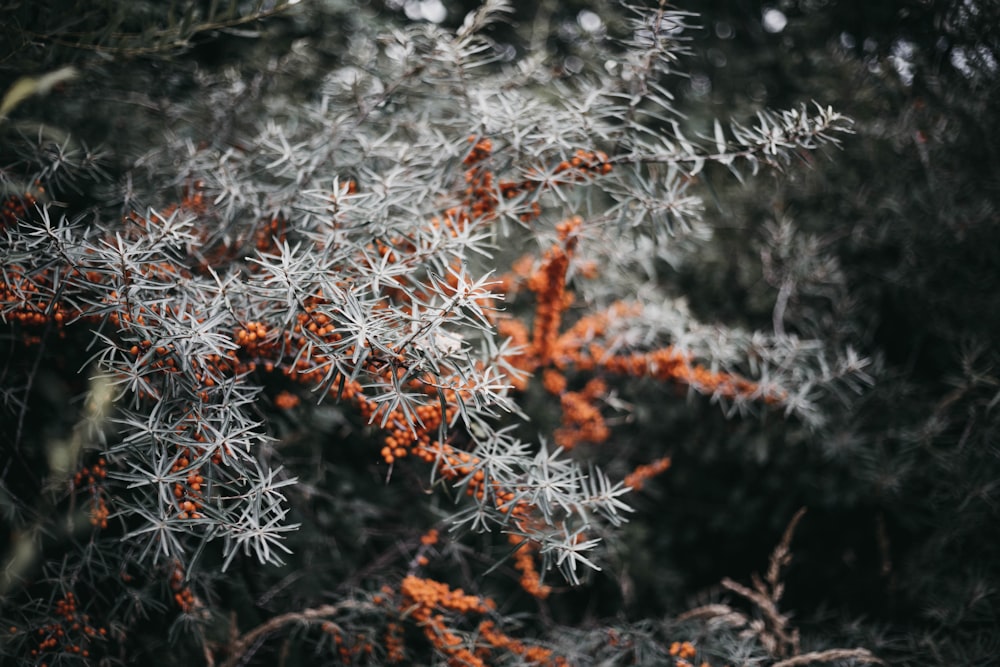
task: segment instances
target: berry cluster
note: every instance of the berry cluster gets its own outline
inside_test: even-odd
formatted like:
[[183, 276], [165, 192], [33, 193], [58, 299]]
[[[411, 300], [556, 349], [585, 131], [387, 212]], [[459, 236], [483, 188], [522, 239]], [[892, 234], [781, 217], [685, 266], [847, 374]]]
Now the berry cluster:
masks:
[[92, 657], [93, 643], [106, 640], [108, 632], [106, 628], [91, 624], [89, 615], [79, 611], [77, 599], [73, 592], [68, 592], [56, 602], [54, 608], [55, 619], [36, 630], [37, 640], [36, 647], [30, 650], [31, 657], [42, 667], [47, 667], [46, 655], [57, 661], [62, 656], [70, 656], [88, 659]]
[[179, 610], [185, 614], [189, 614], [202, 607], [202, 603], [194, 594], [185, 582], [185, 576], [184, 569], [179, 561], [175, 561], [170, 571], [169, 582], [170, 587], [173, 593], [173, 600]]
[[45, 191], [44, 187], [36, 184], [36, 192], [27, 192], [20, 195], [9, 195], [0, 199], [0, 229], [15, 226], [18, 222], [30, 214], [38, 203], [38, 196], [42, 196]]
[[496, 663], [494, 656], [504, 654], [520, 656], [527, 664], [566, 667], [566, 662], [547, 648], [527, 645], [498, 630], [494, 621], [487, 619], [480, 622], [476, 628], [474, 645], [448, 624], [453, 615], [464, 616], [471, 614], [489, 614], [497, 608], [493, 600], [465, 593], [460, 589], [453, 589], [444, 583], [409, 575], [401, 582], [400, 591], [401, 598], [400, 610], [421, 628], [426, 639], [442, 654], [448, 657], [449, 664], [482, 667]]
[[[693, 644], [687, 641], [681, 642], [674, 641], [669, 648], [669, 653], [673, 658], [674, 667], [695, 667], [691, 661], [697, 654], [697, 650]], [[700, 663], [699, 667], [712, 667], [706, 660]]]
[[104, 484], [107, 474], [107, 463], [103, 457], [91, 466], [85, 466], [74, 475], [73, 482], [74, 489], [86, 488], [90, 495], [91, 508], [90, 513], [90, 523], [95, 527], [104, 529], [108, 527], [108, 518], [110, 514], [106, 501], [107, 494]]

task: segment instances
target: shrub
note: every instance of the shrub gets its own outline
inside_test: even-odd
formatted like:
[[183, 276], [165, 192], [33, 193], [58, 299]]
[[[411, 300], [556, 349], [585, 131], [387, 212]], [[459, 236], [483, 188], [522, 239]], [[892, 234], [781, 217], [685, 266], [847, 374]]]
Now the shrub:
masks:
[[[9, 87], [4, 106], [3, 259], [1, 305], [8, 351], [3, 396], [10, 422], [3, 476], [5, 530], [11, 536], [2, 585], [6, 653], [36, 663], [135, 662], [169, 641], [171, 663], [309, 662], [313, 652], [348, 663], [585, 664], [672, 661], [805, 662], [875, 660], [862, 648], [808, 652], [778, 608], [791, 528], [762, 580], [725, 587], [762, 610], [761, 620], [730, 607], [702, 605], [678, 621], [607, 628], [599, 648], [548, 620], [533, 634], [528, 619], [579, 621], [570, 603], [544, 600], [562, 583], [599, 585], [593, 573], [622, 556], [614, 551], [630, 512], [629, 493], [671, 466], [667, 444], [612, 436], [666, 404], [671, 411], [717, 402], [727, 416], [793, 419], [804, 427], [819, 428], [831, 397], [849, 399], [870, 381], [868, 360], [843, 344], [788, 331], [776, 307], [773, 332], [696, 321], [682, 297], [658, 277], [665, 265], [677, 264], [709, 241], [699, 177], [708, 164], [730, 170], [742, 179], [836, 142], [851, 122], [822, 104], [759, 113], [752, 122], [715, 122], [698, 137], [673, 109], [670, 87], [680, 73], [691, 15], [664, 8], [627, 7], [592, 26], [586, 59], [554, 72], [539, 53], [517, 58], [492, 41], [488, 32], [511, 8], [496, 0], [471, 13], [454, 31], [429, 23], [391, 25], [350, 17], [351, 6], [222, 8], [110, 3], [86, 15], [83, 29], [55, 25], [47, 8], [15, 8], [26, 34], [44, 39], [81, 60]], [[261, 61], [249, 45], [245, 63], [204, 66], [175, 52], [208, 34], [255, 22], [275, 21], [286, 36], [345, 17], [351, 28], [335, 35], [335, 55], [311, 47], [318, 40], [300, 36], [282, 57]], [[92, 102], [117, 114], [137, 100], [156, 112], [121, 120], [121, 145], [89, 149], [83, 135], [113, 141], [107, 126], [85, 123], [92, 100], [125, 87], [127, 103]], [[824, 257], [809, 256], [785, 276], [817, 281]]]

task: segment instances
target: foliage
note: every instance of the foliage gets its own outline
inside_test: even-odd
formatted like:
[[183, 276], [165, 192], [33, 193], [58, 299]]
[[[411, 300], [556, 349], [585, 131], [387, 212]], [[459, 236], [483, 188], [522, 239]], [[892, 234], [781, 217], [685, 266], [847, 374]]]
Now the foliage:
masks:
[[[170, 662], [404, 664], [863, 664], [877, 660], [854, 635], [800, 635], [781, 606], [797, 507], [794, 493], [768, 508], [771, 528], [788, 526], [764, 577], [721, 583], [727, 592], [679, 611], [630, 604], [631, 565], [654, 591], [670, 584], [642, 531], [658, 529], [656, 475], [698, 464], [689, 447], [708, 433], [702, 457], [724, 459], [727, 438], [782, 464], [769, 439], [809, 444], [838, 434], [879, 368], [855, 349], [874, 346], [850, 308], [850, 270], [825, 244], [782, 217], [768, 225], [759, 260], [769, 292], [763, 317], [713, 312], [701, 281], [684, 282], [692, 267], [711, 266], [730, 241], [705, 204], [728, 183], [792, 177], [811, 156], [849, 137], [853, 123], [827, 105], [807, 102], [727, 119], [684, 119], [677, 107], [694, 15], [661, 6], [602, 6], [564, 53], [520, 52], [490, 37], [502, 34], [513, 8], [493, 0], [449, 28], [428, 22], [398, 23], [350, 3], [100, 3], [69, 27], [62, 4], [6, 2], [10, 49], [0, 62], [9, 80], [2, 124], [4, 386], [3, 526], [9, 537], [2, 585], [3, 652], [33, 664], [134, 663], [169, 646]], [[633, 615], [575, 602], [603, 591]]]

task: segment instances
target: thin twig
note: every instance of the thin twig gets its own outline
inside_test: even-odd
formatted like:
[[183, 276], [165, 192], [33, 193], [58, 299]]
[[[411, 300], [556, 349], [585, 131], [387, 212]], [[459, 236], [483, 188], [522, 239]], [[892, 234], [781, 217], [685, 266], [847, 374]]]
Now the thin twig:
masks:
[[369, 607], [364, 603], [353, 601], [346, 601], [336, 605], [327, 605], [284, 614], [277, 616], [236, 638], [231, 640], [229, 644], [229, 656], [226, 661], [222, 663], [222, 667], [235, 667], [244, 655], [250, 646], [262, 640], [268, 635], [278, 631], [287, 625], [298, 623], [309, 624], [324, 621], [328, 618], [350, 608]]
[[802, 654], [775, 663], [770, 667], [795, 667], [816, 662], [830, 662], [849, 659], [871, 664], [886, 664], [867, 649], [859, 648], [853, 649], [833, 649]]

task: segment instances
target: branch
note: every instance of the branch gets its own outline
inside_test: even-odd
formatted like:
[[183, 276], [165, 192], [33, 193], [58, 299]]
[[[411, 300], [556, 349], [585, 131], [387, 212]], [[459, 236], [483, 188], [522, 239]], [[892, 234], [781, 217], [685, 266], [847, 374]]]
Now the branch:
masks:
[[309, 624], [322, 621], [345, 610], [353, 608], [369, 607], [370, 605], [353, 601], [348, 601], [335, 605], [323, 605], [319, 607], [283, 614], [273, 618], [229, 642], [229, 656], [226, 661], [222, 663], [221, 667], [236, 667], [251, 646], [265, 637], [280, 630], [285, 626], [295, 623]]
[[887, 664], [866, 649], [860, 648], [853, 649], [833, 649], [802, 654], [775, 663], [770, 667], [795, 667], [816, 662], [830, 662], [847, 659], [860, 661], [869, 664]]

